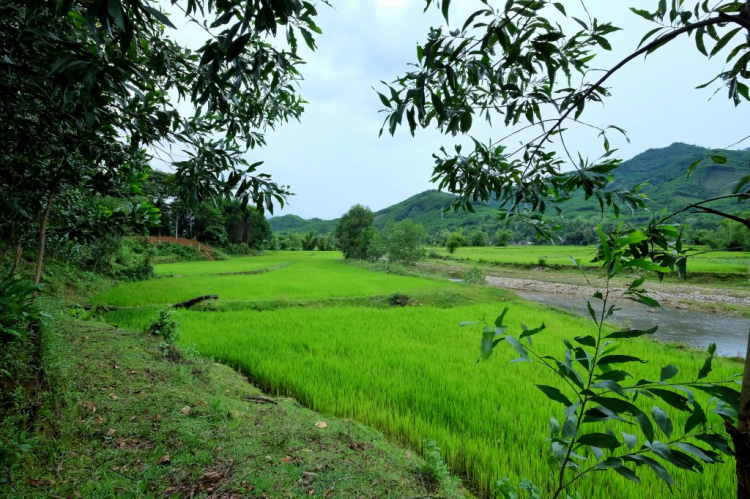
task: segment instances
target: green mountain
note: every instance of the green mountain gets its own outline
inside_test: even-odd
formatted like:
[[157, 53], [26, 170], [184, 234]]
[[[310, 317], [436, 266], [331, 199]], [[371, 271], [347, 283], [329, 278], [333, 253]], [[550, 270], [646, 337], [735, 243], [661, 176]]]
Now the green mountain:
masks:
[[[375, 213], [375, 226], [381, 230], [389, 220], [400, 221], [407, 219], [424, 226], [428, 234], [444, 229], [451, 231], [462, 229], [470, 232], [475, 226], [484, 227], [489, 223], [499, 226], [496, 209], [488, 205], [482, 204], [475, 205], [475, 213], [464, 212], [442, 211], [450, 206], [454, 198], [453, 195], [433, 190], [428, 190]], [[306, 220], [293, 214], [270, 218], [269, 221], [275, 233], [283, 235], [293, 233], [306, 233], [313, 230], [316, 234], [334, 231], [339, 219], [323, 220], [316, 218]]]
[[[650, 209], [659, 212], [664, 208], [675, 211], [691, 203], [729, 193], [737, 180], [750, 172], [750, 150], [721, 152], [727, 162], [720, 164], [712, 161], [713, 150], [681, 143], [674, 143], [668, 147], [648, 150], [623, 163], [614, 173], [616, 187], [630, 187], [640, 183], [647, 183], [641, 191], [648, 196]], [[428, 190], [377, 212], [375, 225], [380, 229], [390, 220], [400, 221], [406, 219], [423, 225], [429, 235], [444, 229], [451, 231], [461, 229], [466, 233], [478, 227], [490, 233], [502, 226], [497, 219], [497, 209], [487, 204], [475, 204], [476, 213], [462, 212], [442, 212], [446, 207], [450, 206], [454, 196], [434, 190]], [[277, 234], [305, 233], [312, 230], [316, 233], [326, 233], [334, 230], [339, 220], [303, 219], [293, 214], [269, 219], [272, 228]], [[583, 219], [587, 222], [600, 217], [599, 204], [594, 200], [585, 201], [581, 195], [565, 203], [565, 218], [570, 221]], [[737, 211], [737, 206], [730, 201], [723, 201], [711, 206]], [[688, 179], [686, 175], [689, 166], [699, 159], [703, 159]], [[646, 218], [649, 214], [640, 214], [639, 218]]]
[[[664, 207], [669, 211], [675, 211], [696, 202], [730, 193], [736, 181], [750, 172], [750, 151], [725, 151], [718, 154], [713, 150], [681, 143], [674, 143], [668, 147], [648, 150], [623, 163], [614, 173], [615, 180], [612, 187], [627, 188], [642, 183], [646, 184], [642, 190], [649, 198], [649, 206], [652, 211], [661, 211]], [[566, 207], [569, 213], [574, 216], [584, 212], [599, 213], [598, 203], [577, 198], [568, 202]], [[724, 201], [711, 205], [736, 211], [732, 201]], [[698, 160], [702, 160], [695, 169], [690, 177], [686, 177], [688, 168]], [[716, 163], [711, 158], [715, 153], [726, 159], [725, 163]]]

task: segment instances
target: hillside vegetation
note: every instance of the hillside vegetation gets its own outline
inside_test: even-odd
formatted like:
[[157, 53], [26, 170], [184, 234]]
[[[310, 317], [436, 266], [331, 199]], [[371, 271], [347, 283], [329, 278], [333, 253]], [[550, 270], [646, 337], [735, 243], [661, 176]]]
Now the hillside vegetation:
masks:
[[[715, 150], [681, 143], [675, 143], [667, 147], [648, 150], [623, 163], [617, 170], [616, 181], [611, 185], [619, 187], [631, 187], [641, 183], [646, 183], [641, 191], [648, 196], [650, 210], [656, 213], [666, 208], [669, 212], [681, 209], [690, 203], [728, 193], [733, 185], [750, 167], [750, 151], [724, 151], [720, 153], [728, 160], [722, 164], [715, 163], [710, 158]], [[401, 221], [407, 219], [424, 226], [426, 234], [434, 234], [443, 230], [452, 231], [461, 230], [467, 234], [477, 227], [492, 235], [501, 225], [497, 218], [497, 206], [479, 203], [474, 205], [476, 213], [445, 211], [452, 203], [454, 196], [430, 189], [376, 212], [375, 226], [381, 230], [389, 220]], [[286, 215], [268, 219], [274, 231], [279, 234], [306, 233], [312, 230], [317, 234], [331, 232], [336, 226], [338, 219], [326, 220], [315, 218], [307, 220], [295, 215]], [[566, 202], [564, 218], [560, 222], [574, 226], [583, 221], [588, 226], [594, 226], [601, 217], [598, 203], [594, 200], [585, 200], [579, 195]], [[700, 227], [712, 224], [704, 216], [688, 215], [682, 217], [681, 222], [688, 222]], [[702, 159], [689, 178], [687, 172], [689, 166]], [[647, 218], [651, 215], [647, 212], [639, 215], [639, 219]], [[714, 206], [720, 207], [730, 205], [728, 201]], [[628, 219], [629, 215], [624, 213], [623, 219]], [[613, 221], [611, 214], [606, 220]]]

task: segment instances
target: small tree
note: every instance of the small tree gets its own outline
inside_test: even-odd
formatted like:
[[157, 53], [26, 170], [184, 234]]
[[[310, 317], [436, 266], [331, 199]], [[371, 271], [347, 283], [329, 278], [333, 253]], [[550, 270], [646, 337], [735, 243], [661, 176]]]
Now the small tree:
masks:
[[494, 238], [494, 245], [499, 247], [503, 246], [507, 246], [509, 240], [512, 234], [509, 230], [500, 229], [496, 231]]
[[384, 250], [390, 261], [397, 262], [407, 265], [412, 265], [418, 261], [423, 257], [422, 240], [425, 234], [423, 226], [419, 224], [416, 224], [409, 220], [398, 222], [390, 221], [382, 231], [382, 242]]
[[302, 236], [301, 242], [302, 250], [307, 251], [311, 251], [315, 249], [317, 242], [317, 238], [316, 238], [313, 230], [310, 230], [303, 238]]
[[449, 253], [453, 254], [456, 250], [458, 248], [464, 245], [464, 238], [462, 234], [457, 232], [454, 232], [448, 236], [447, 240], [445, 245], [449, 252]]
[[368, 248], [376, 230], [373, 226], [374, 218], [374, 213], [368, 208], [361, 205], [356, 205], [343, 215], [338, 224], [335, 231], [335, 235], [338, 247], [343, 253], [345, 258], [350, 259], [366, 259], [368, 255]]
[[487, 246], [487, 241], [488, 237], [486, 232], [478, 228], [470, 232], [469, 239], [469, 246], [482, 247]]

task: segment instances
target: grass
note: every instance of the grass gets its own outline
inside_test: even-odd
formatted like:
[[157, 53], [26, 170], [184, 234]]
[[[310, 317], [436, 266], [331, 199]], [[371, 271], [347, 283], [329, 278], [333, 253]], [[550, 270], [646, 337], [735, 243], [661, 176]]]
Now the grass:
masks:
[[[370, 424], [407, 445], [419, 449], [424, 438], [436, 440], [446, 454], [446, 460], [453, 469], [468, 474], [470, 484], [486, 492], [500, 475], [529, 476], [540, 482], [550, 470], [542, 457], [547, 450], [546, 429], [550, 415], [561, 417], [559, 406], [554, 406], [536, 393], [531, 381], [556, 385], [555, 378], [531, 365], [508, 366], [509, 353], [474, 367], [479, 337], [477, 329], [459, 329], [458, 322], [496, 311], [490, 304], [449, 309], [411, 308], [384, 310], [345, 307], [317, 310], [293, 309], [270, 312], [180, 313], [184, 344], [195, 344], [197, 349], [249, 374], [263, 388], [277, 394], [293, 396], [309, 407]], [[515, 302], [510, 315], [517, 332], [521, 321], [531, 325], [544, 321], [552, 333], [536, 341], [538, 349], [554, 352], [561, 339], [591, 328], [585, 320]], [[692, 374], [702, 357], [649, 342], [630, 342], [623, 350], [649, 359], [651, 363], [636, 374], [648, 378], [657, 378], [660, 366], [672, 364]], [[731, 464], [708, 468], [704, 477], [675, 472], [677, 482], [685, 485], [686, 492], [673, 497], [726, 497], [734, 488]], [[615, 474], [599, 475], [578, 490], [586, 497], [639, 497], [643, 494], [664, 498], [668, 492], [652, 475], [647, 487], [634, 487]], [[717, 377], [739, 372], [742, 366], [723, 360], [717, 364]], [[674, 424], [685, 424], [677, 416]]]
[[20, 462], [0, 478], [0, 496], [17, 498], [60, 497], [357, 497], [367, 498], [433, 496], [462, 497], [466, 494], [445, 476], [437, 461], [426, 462], [409, 450], [392, 446], [379, 432], [353, 421], [315, 413], [289, 399], [277, 398], [274, 404], [248, 398], [264, 395], [234, 370], [202, 357], [160, 347], [158, 341], [142, 333], [127, 331], [97, 322], [75, 322], [60, 320], [50, 346], [49, 379], [55, 381], [48, 402], [41, 408], [35, 431], [17, 435], [19, 443], [33, 446], [34, 452], [22, 453]]
[[[217, 276], [201, 275], [197, 272], [213, 273], [213, 262], [193, 262], [189, 263], [192, 274], [186, 277], [165, 278], [116, 286], [109, 291], [94, 298], [95, 303], [128, 307], [158, 304], [172, 304], [198, 296], [217, 294], [223, 300], [249, 300], [260, 301], [287, 300], [316, 300], [332, 298], [380, 296], [401, 293], [408, 295], [426, 295], [433, 292], [462, 289], [460, 284], [414, 277], [370, 272], [364, 269], [340, 264], [340, 252], [288, 252], [272, 252], [268, 257], [255, 257], [258, 265], [274, 266], [287, 261], [289, 265], [270, 272], [252, 275], [231, 275]], [[233, 268], [246, 269], [246, 259], [229, 260], [221, 269], [226, 272]], [[163, 273], [166, 266], [159, 266], [156, 271]]]
[[[451, 254], [446, 249], [441, 247], [428, 249], [445, 258], [460, 259], [504, 265], [511, 265], [534, 266], [539, 265], [542, 258], [546, 266], [574, 267], [569, 255], [581, 261], [581, 265], [586, 267], [595, 255], [595, 247], [569, 246], [535, 246], [480, 247], [465, 247], [457, 249], [455, 253]], [[689, 258], [687, 270], [691, 273], [738, 274], [747, 275], [750, 268], [750, 252], [724, 252], [720, 251], [705, 254], [695, 255]], [[705, 248], [696, 248], [701, 251]]]
[[[244, 301], [239, 297], [221, 312], [185, 311], [179, 313], [183, 345], [195, 345], [198, 351], [240, 370], [273, 394], [292, 396], [310, 408], [371, 425], [412, 448], [421, 450], [425, 438], [437, 441], [450, 468], [466, 476], [470, 486], [487, 495], [500, 476], [528, 477], [543, 486], [551, 470], [546, 461], [549, 443], [545, 441], [550, 416], [562, 417], [559, 407], [551, 404], [534, 388], [533, 383], [558, 384], [555, 378], [534, 364], [507, 365], [514, 355], [504, 349], [493, 360], [475, 366], [480, 335], [477, 329], [457, 327], [459, 322], [497, 313], [504, 303], [511, 303], [510, 322], [517, 335], [522, 323], [534, 326], [544, 321], [549, 331], [534, 341], [540, 351], [560, 355], [562, 339], [584, 334], [593, 327], [588, 321], [502, 294], [479, 291], [485, 288], [426, 279], [373, 273], [335, 261], [333, 256], [285, 253], [259, 258], [271, 262], [286, 258], [290, 266], [262, 275], [241, 276], [245, 285]], [[684, 372], [684, 379], [693, 379], [703, 355], [648, 341], [623, 341], [623, 352], [649, 359], [649, 364], [633, 368], [637, 377], [658, 378], [660, 368], [671, 363]], [[666, 497], [671, 493], [650, 470], [639, 470], [645, 484], [636, 487], [615, 473], [600, 473], [581, 483], [577, 490], [585, 497]], [[736, 485], [731, 462], [707, 468], [703, 477], [671, 469], [679, 486], [671, 497], [723, 498], [732, 494]], [[403, 291], [410, 286], [426, 298], [410, 307], [385, 307], [382, 301], [362, 299], [362, 293], [384, 297], [394, 290]], [[150, 300], [149, 284], [161, 294], [161, 283], [177, 281], [165, 279], [117, 287], [118, 294], [99, 297], [103, 301], [131, 296], [135, 302]], [[140, 327], [154, 311], [153, 307], [118, 310], [108, 315], [108, 320], [124, 327]], [[740, 364], [723, 358], [714, 365], [717, 380], [742, 371]], [[259, 296], [274, 296], [276, 307], [252, 309]], [[430, 293], [452, 295], [455, 300], [427, 298]], [[672, 414], [677, 427], [685, 423], [681, 415]], [[653, 400], [640, 400], [649, 411]], [[284, 289], [289, 301], [277, 298]]]

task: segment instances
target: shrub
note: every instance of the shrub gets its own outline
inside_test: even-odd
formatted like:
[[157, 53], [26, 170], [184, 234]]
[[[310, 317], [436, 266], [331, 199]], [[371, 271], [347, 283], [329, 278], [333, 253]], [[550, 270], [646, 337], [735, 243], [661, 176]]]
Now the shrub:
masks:
[[405, 307], [408, 303], [410, 298], [406, 295], [398, 293], [394, 293], [389, 296], [388, 302], [392, 306], [398, 306]]
[[150, 321], [147, 327], [146, 332], [162, 337], [163, 340], [168, 343], [174, 343], [179, 337], [179, 323], [174, 319], [175, 311], [168, 309], [160, 309], [157, 313]]
[[470, 283], [482, 285], [486, 284], [486, 278], [482, 270], [476, 264], [464, 274], [464, 281]]

